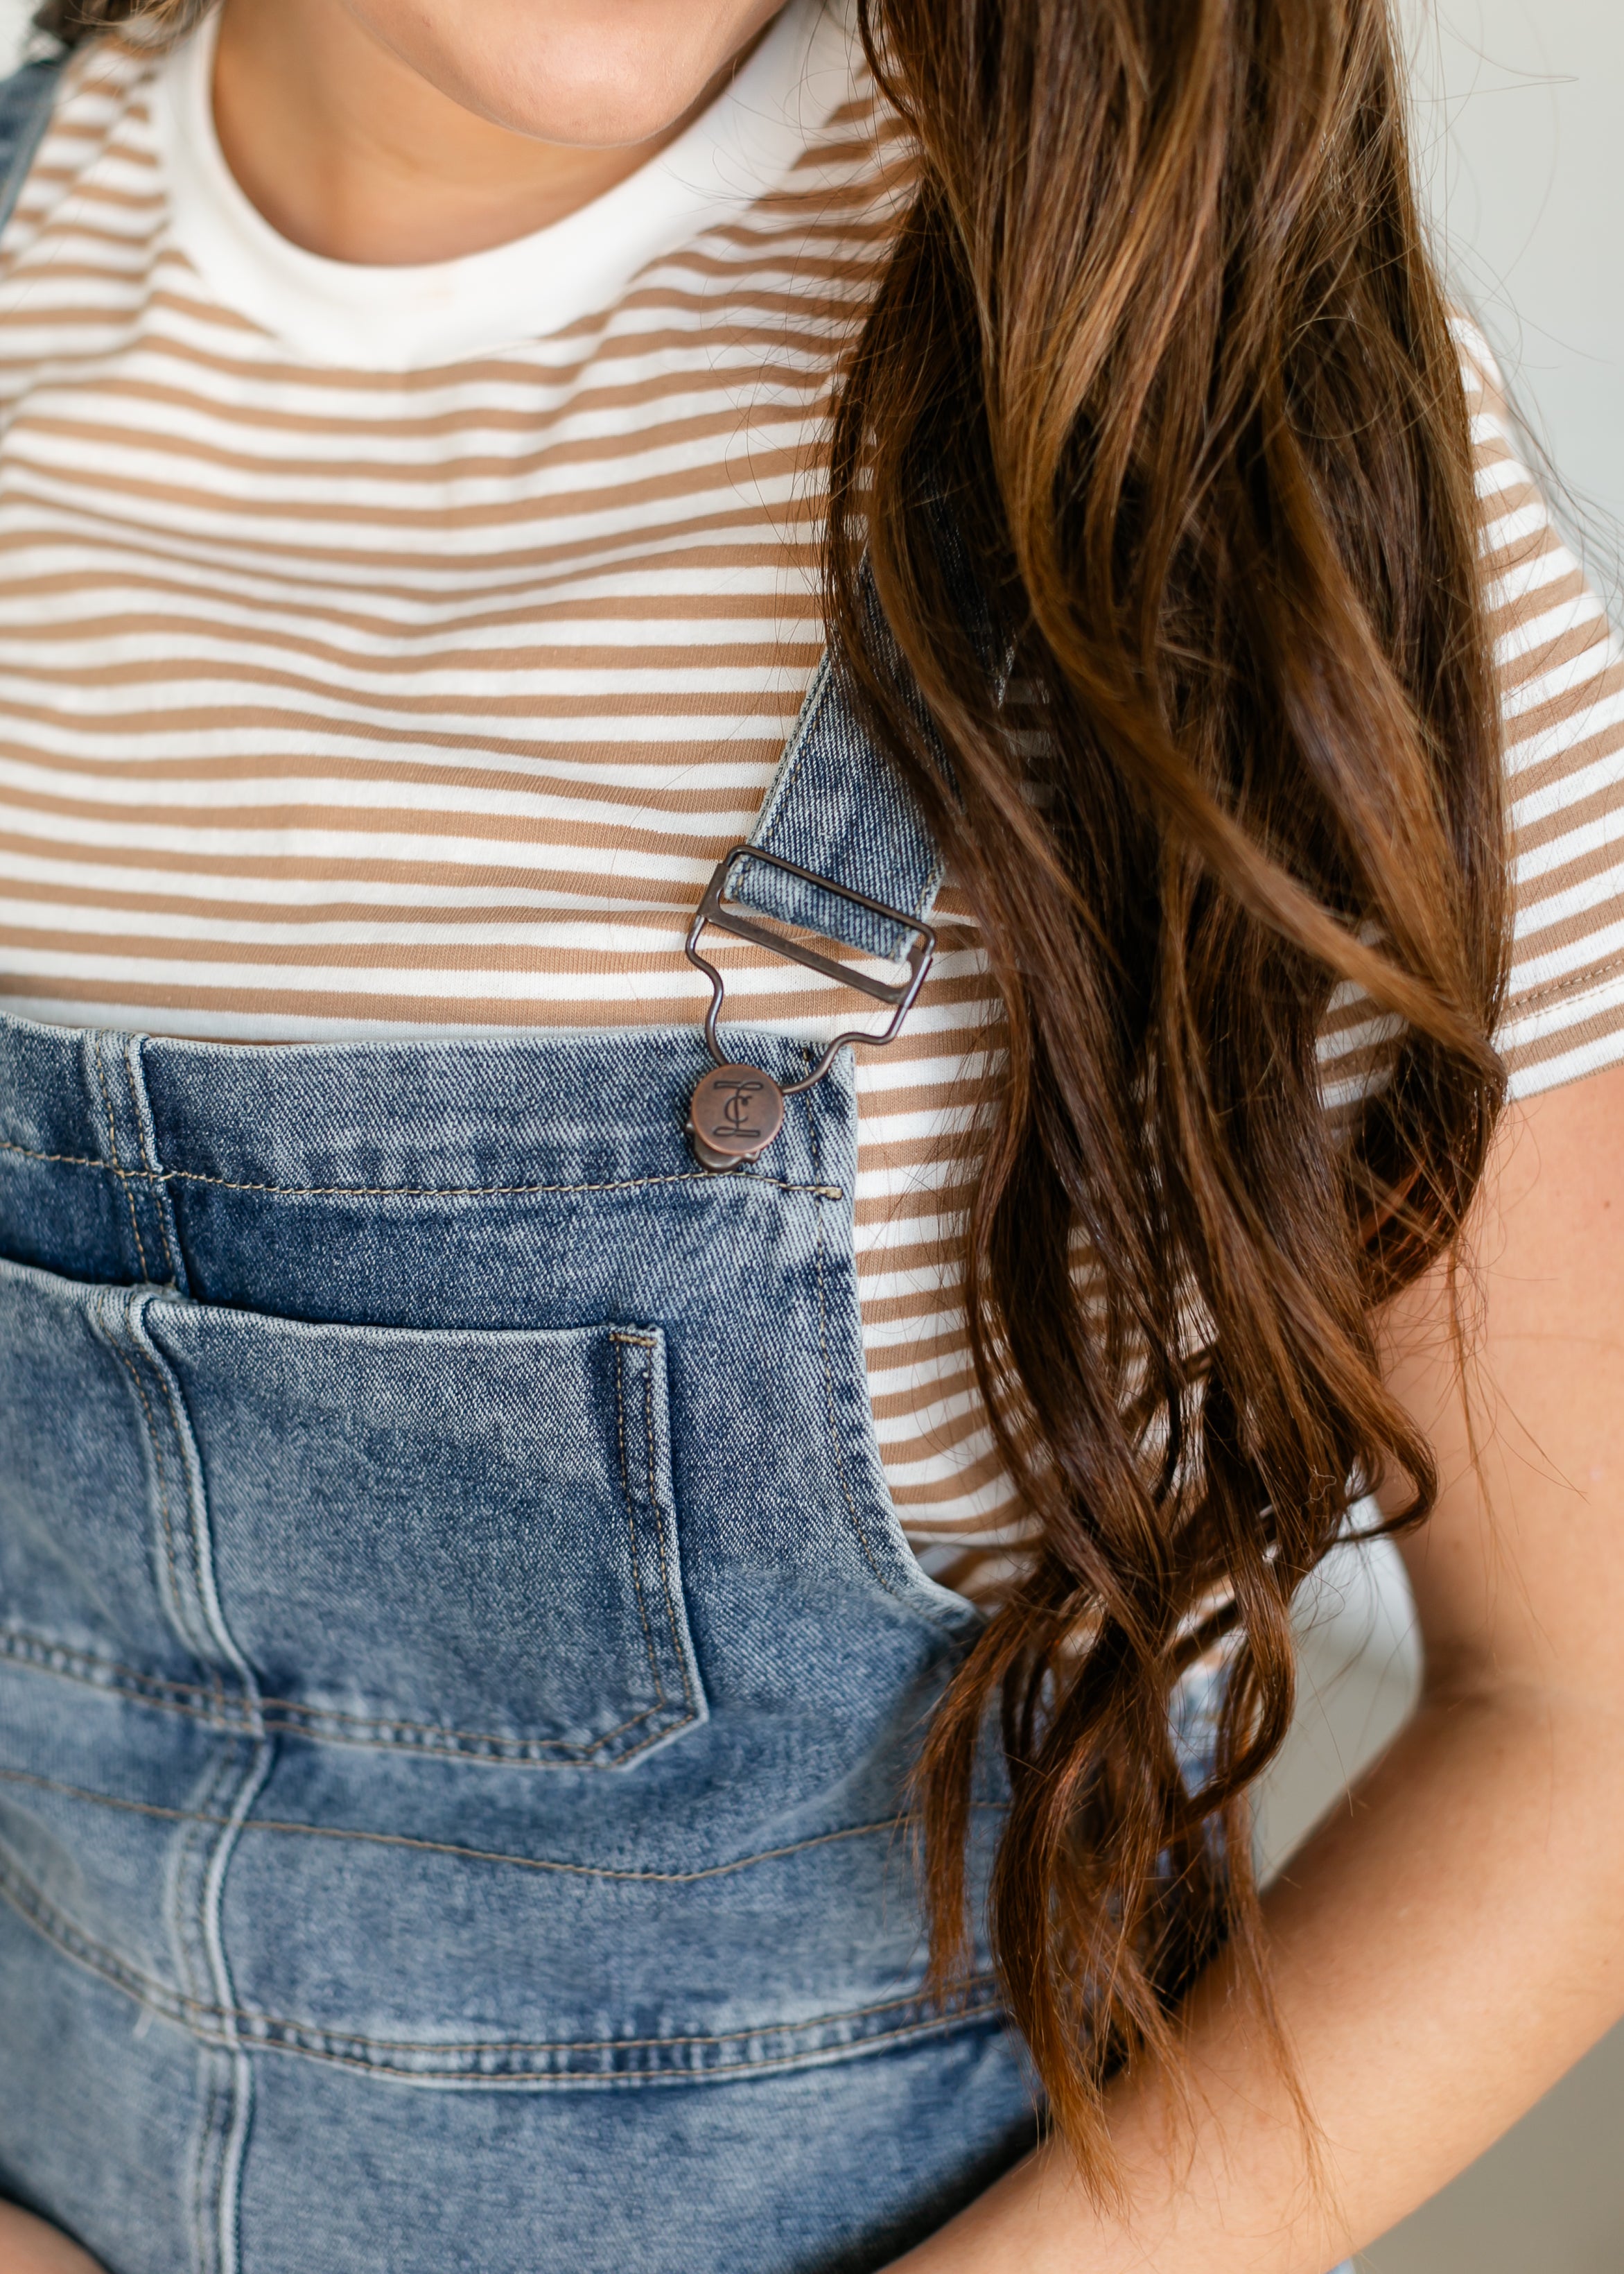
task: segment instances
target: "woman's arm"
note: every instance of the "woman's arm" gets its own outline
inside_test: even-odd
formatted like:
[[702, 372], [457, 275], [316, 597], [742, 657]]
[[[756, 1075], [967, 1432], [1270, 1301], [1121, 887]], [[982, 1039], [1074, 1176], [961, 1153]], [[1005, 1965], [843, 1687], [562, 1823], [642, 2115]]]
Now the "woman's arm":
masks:
[[1189, 2040], [1196, 2095], [1190, 2128], [1172, 2138], [1154, 2089], [1132, 2084], [1117, 2092], [1114, 2127], [1125, 2185], [1119, 2207], [1098, 2208], [1051, 2142], [904, 2262], [907, 2274], [1317, 2274], [1384, 2232], [1494, 2141], [1624, 2010], [1624, 1068], [1584, 1081], [1507, 1115], [1475, 1218], [1477, 1465], [1454, 1374], [1446, 1308], [1436, 1282], [1411, 1291], [1391, 1321], [1389, 1378], [1437, 1447], [1442, 1489], [1437, 1513], [1407, 1551], [1425, 1641], [1428, 1671], [1420, 1710], [1397, 1742], [1297, 1857], [1267, 1900], [1278, 2007], [1318, 2128], [1318, 2166], [1270, 2052], [1221, 1962], [1192, 1999]]
[[12, 2204], [0, 2202], [0, 2274], [101, 2274], [94, 2262], [69, 2238]]

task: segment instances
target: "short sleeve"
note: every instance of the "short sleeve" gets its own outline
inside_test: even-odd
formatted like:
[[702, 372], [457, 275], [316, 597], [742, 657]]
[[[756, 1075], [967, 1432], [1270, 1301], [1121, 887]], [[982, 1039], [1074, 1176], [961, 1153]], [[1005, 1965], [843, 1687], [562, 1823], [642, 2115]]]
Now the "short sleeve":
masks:
[[1515, 431], [1491, 351], [1473, 326], [1456, 325], [1471, 418], [1485, 593], [1502, 708], [1515, 927], [1507, 1004], [1498, 1041], [1508, 1067], [1512, 1096], [1527, 1098], [1624, 1059], [1624, 659], [1602, 605], [1556, 529], [1544, 495], [1519, 456]]

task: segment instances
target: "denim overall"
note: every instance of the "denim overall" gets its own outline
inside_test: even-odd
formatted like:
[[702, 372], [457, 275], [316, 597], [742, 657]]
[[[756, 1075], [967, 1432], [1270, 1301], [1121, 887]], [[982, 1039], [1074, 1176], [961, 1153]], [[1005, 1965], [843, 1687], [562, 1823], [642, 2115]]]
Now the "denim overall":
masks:
[[[117, 2274], [581, 2274], [875, 2268], [941, 2220], [1029, 2145], [1034, 2091], [985, 1967], [945, 2005], [929, 1998], [905, 1784], [923, 1725], [978, 1615], [914, 1561], [889, 1498], [868, 1405], [852, 1242], [856, 1125], [851, 1051], [798, 1096], [759, 1161], [718, 1175], [695, 1162], [683, 1125], [707, 1052], [696, 1028], [546, 1033], [525, 1039], [232, 1047], [7, 1021], [0, 1033], [0, 2188], [71, 2229]], [[916, 915], [936, 891], [937, 862], [920, 818], [822, 671], [751, 842]], [[883, 952], [874, 920], [754, 862], [729, 887], [739, 902]], [[788, 1087], [815, 1062], [802, 1043], [727, 1025], [727, 1046]], [[996, 1834], [1000, 1786], [990, 1770], [973, 1842], [980, 1879]]]

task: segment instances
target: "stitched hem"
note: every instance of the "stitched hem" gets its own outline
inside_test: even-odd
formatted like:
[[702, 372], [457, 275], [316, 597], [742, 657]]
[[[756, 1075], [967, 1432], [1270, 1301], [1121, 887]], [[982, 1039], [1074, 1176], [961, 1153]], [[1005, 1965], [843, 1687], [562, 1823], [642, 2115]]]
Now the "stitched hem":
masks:
[[[141, 1673], [94, 1653], [20, 1632], [0, 1633], [0, 1660], [64, 1678], [160, 1712], [180, 1716], [227, 1734], [256, 1741], [269, 1732], [356, 1749], [528, 1768], [612, 1770], [628, 1764], [655, 1741], [699, 1718], [695, 1702], [663, 1698], [598, 1739], [575, 1745], [563, 1739], [507, 1737], [273, 1698], [237, 1698], [221, 1690]], [[658, 1716], [658, 1726], [628, 1750], [605, 1752], [616, 1741], [651, 1719]]]
[[45, 1163], [106, 1171], [122, 1179], [161, 1184], [184, 1183], [241, 1192], [292, 1198], [440, 1199], [580, 1195], [688, 1185], [710, 1185], [728, 1181], [834, 1201], [844, 1199], [843, 1188], [776, 1178], [743, 1169], [718, 1173], [703, 1170], [622, 1179], [568, 1183], [530, 1183], [440, 1186], [309, 1186], [238, 1180], [175, 1169], [134, 1171], [92, 1157], [44, 1152], [11, 1141], [0, 1141], [0, 1151]]

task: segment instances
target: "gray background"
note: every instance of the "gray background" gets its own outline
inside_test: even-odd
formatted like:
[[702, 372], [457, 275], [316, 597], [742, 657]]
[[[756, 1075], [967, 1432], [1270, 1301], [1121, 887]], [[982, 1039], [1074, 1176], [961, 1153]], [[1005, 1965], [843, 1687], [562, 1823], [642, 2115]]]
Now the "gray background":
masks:
[[[1416, 154], [1443, 262], [1461, 300], [1476, 312], [1494, 343], [1521, 411], [1554, 471], [1559, 511], [1599, 584], [1616, 596], [1624, 513], [1624, 256], [1619, 189], [1624, 135], [1624, 0], [1395, 0], [1413, 73]], [[1624, 2274], [1624, 2025], [1491, 2152], [1364, 2257], [1368, 2274]], [[1306, 1698], [1290, 1743], [1265, 1796], [1260, 1834], [1267, 1856], [1278, 1860], [1400, 1723], [1414, 1694], [1419, 1665], [1402, 1575], [1391, 1555], [1335, 1568], [1304, 1613]], [[0, 0], [0, 56], [19, 45], [28, 8], [18, 0]]]
[[1413, 70], [1415, 148], [1445, 264], [1462, 297], [1481, 317], [1502, 354], [1517, 395], [1574, 497], [1624, 521], [1624, 422], [1619, 418], [1624, 372], [1624, 237], [1619, 230], [1620, 131], [1624, 124], [1624, 10], [1617, 0], [1395, 0]]

